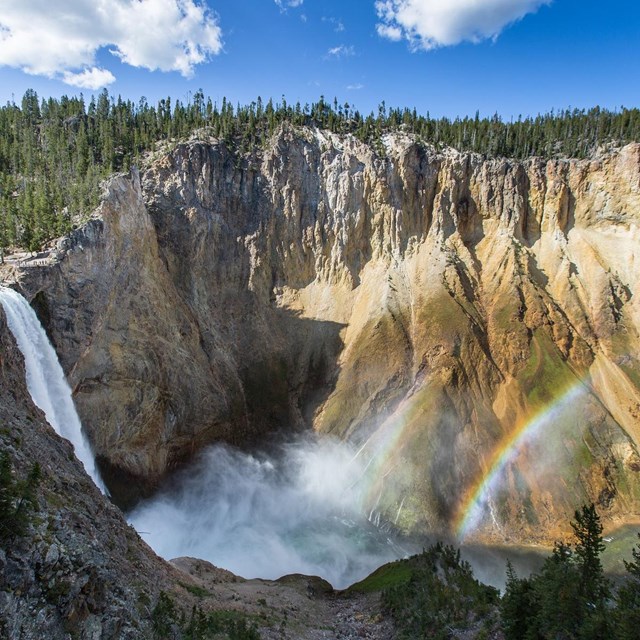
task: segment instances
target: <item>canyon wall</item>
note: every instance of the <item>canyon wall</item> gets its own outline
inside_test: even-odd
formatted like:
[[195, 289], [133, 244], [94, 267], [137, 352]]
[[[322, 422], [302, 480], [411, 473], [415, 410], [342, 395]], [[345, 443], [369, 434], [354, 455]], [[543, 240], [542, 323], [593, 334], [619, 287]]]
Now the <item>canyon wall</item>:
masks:
[[111, 179], [95, 216], [36, 265], [5, 267], [4, 275], [32, 301], [48, 331], [71, 382], [76, 403], [111, 489], [122, 505], [130, 504], [208, 443], [222, 440], [243, 446], [256, 444], [272, 433], [308, 428], [352, 442], [369, 464], [362, 482], [364, 508], [406, 531], [458, 531], [485, 539], [551, 541], [577, 505], [594, 500], [609, 525], [640, 518], [640, 255], [640, 145], [631, 145], [590, 160], [512, 161], [429, 149], [404, 133], [386, 136], [384, 155], [350, 137], [285, 127], [263, 148], [242, 154], [220, 141], [201, 139], [168, 146], [148, 159], [140, 171]]

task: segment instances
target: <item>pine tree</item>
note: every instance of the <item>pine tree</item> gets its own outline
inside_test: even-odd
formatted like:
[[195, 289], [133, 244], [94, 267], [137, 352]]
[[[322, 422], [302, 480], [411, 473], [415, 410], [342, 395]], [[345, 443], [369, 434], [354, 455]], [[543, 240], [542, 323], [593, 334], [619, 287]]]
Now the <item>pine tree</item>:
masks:
[[[546, 559], [540, 572], [532, 575], [527, 579], [519, 579], [509, 564], [507, 571], [507, 585], [501, 607], [503, 629], [507, 640], [607, 640], [613, 637], [610, 611], [608, 607], [609, 583], [604, 576], [600, 556], [604, 548], [601, 523], [593, 503], [575, 512], [575, 521], [571, 523], [575, 536], [575, 547], [562, 542], [557, 542], [551, 556]], [[637, 570], [638, 584], [638, 600], [640, 604], [640, 565], [630, 564], [632, 572]], [[623, 599], [632, 607], [636, 594], [631, 591]], [[640, 551], [633, 559], [640, 560]]]
[[640, 532], [638, 535], [639, 541], [632, 551], [633, 561], [623, 561], [627, 572], [626, 581], [619, 589], [616, 596], [615, 625], [616, 638], [620, 640], [636, 640], [640, 634]]
[[583, 609], [579, 591], [580, 579], [580, 573], [574, 564], [571, 546], [558, 541], [555, 546], [551, 556], [546, 560], [540, 573], [534, 580], [535, 598], [538, 604], [538, 611], [535, 629], [537, 634], [529, 637], [550, 640], [557, 638], [578, 638], [583, 618]]
[[575, 551], [577, 563], [581, 573], [581, 593], [587, 602], [590, 609], [601, 608], [609, 597], [610, 593], [609, 583], [604, 574], [600, 556], [605, 547], [602, 535], [603, 529], [600, 519], [593, 503], [575, 511], [575, 521], [571, 523], [576, 540]]
[[520, 640], [533, 637], [539, 611], [539, 607], [535, 599], [535, 594], [532, 581], [527, 578], [519, 578], [516, 573], [510, 561], [507, 561], [507, 578], [504, 595], [501, 601], [500, 610], [503, 623], [503, 628], [506, 640]]

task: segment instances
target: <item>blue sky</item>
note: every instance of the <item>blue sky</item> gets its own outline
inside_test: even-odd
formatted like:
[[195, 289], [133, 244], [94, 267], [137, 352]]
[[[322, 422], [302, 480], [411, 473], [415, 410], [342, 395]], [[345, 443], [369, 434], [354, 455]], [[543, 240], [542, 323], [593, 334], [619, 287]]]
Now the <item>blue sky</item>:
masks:
[[352, 104], [363, 112], [374, 110], [383, 99], [388, 106], [416, 107], [419, 112], [450, 116], [499, 113], [507, 118], [564, 108], [640, 106], [640, 4], [634, 0], [461, 0], [179, 0], [67, 0], [63, 3], [40, 0], [0, 0], [0, 101], [19, 100], [27, 88], [34, 88], [41, 96], [90, 95], [105, 85], [111, 94], [137, 100], [144, 95], [151, 103], [169, 95], [186, 101], [199, 88], [219, 102], [225, 96], [234, 102], [249, 103], [258, 96], [304, 103], [317, 100], [320, 95]]

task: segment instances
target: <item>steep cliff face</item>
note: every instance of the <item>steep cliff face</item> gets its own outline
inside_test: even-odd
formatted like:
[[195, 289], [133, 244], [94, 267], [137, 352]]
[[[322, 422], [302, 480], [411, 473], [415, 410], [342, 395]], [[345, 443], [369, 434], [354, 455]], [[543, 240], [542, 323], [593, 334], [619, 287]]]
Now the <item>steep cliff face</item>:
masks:
[[4, 313], [0, 307], [0, 450], [10, 458], [13, 476], [18, 481], [24, 480], [36, 460], [40, 464], [41, 478], [35, 494], [37, 503], [30, 516], [23, 536], [3, 535], [0, 541], [0, 637], [38, 640], [42, 638], [151, 638], [151, 613], [160, 589], [168, 590], [180, 579], [191, 580], [157, 557], [126, 523], [118, 509], [109, 503], [93, 484], [74, 455], [70, 443], [58, 437], [32, 402], [26, 387], [23, 359], [7, 327]]
[[589, 499], [598, 503], [610, 523], [640, 516], [640, 307], [637, 284], [640, 280], [640, 144], [587, 161], [491, 160], [450, 151], [436, 153], [401, 134], [385, 138], [386, 157], [351, 138], [305, 130], [284, 129], [265, 150], [242, 156], [218, 141], [181, 143], [148, 162], [142, 173], [114, 178], [95, 219], [65, 242], [49, 266], [17, 268], [14, 277], [40, 311], [74, 387], [77, 405], [114, 490], [126, 501], [126, 487], [147, 488], [206, 443], [221, 439], [242, 445], [269, 431], [313, 426], [317, 431], [353, 441], [370, 462], [363, 486], [366, 504], [405, 530], [461, 529], [486, 537], [551, 539], [571, 508]]

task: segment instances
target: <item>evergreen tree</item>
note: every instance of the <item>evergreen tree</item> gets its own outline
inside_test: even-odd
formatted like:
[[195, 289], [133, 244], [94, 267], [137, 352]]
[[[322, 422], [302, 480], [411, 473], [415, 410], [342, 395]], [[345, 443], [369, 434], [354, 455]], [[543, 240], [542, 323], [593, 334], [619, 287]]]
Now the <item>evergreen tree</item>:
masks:
[[539, 608], [536, 601], [532, 581], [527, 578], [519, 578], [516, 573], [510, 561], [507, 561], [507, 578], [504, 595], [501, 601], [500, 609], [503, 622], [503, 628], [506, 640], [522, 640], [536, 637], [535, 632]]
[[619, 589], [616, 596], [615, 625], [616, 638], [620, 640], [636, 640], [640, 634], [640, 532], [638, 535], [639, 541], [632, 551], [633, 561], [624, 561], [627, 574], [627, 580]]
[[605, 549], [602, 534], [603, 528], [593, 503], [582, 507], [581, 510], [576, 510], [574, 515], [575, 519], [571, 524], [576, 540], [575, 551], [581, 570], [584, 594], [588, 598], [593, 602], [608, 597], [608, 587], [603, 575], [603, 570], [600, 555]]
[[560, 542], [555, 545], [551, 556], [546, 560], [539, 575], [533, 578], [537, 613], [535, 627], [535, 635], [530, 635], [526, 638], [543, 638], [547, 640], [553, 640], [557, 638], [578, 639], [582, 624], [584, 608], [580, 592], [580, 572], [575, 563], [570, 546]]
[[507, 640], [607, 640], [612, 637], [612, 627], [608, 608], [609, 584], [603, 573], [600, 555], [604, 548], [601, 523], [593, 503], [575, 512], [575, 519], [571, 524], [575, 537], [575, 548], [562, 542], [556, 543], [551, 556], [546, 559], [540, 572], [523, 579], [518, 578], [509, 564], [507, 570], [507, 582], [504, 596], [501, 604], [502, 624]]
[[206, 126], [211, 134], [226, 141], [240, 156], [258, 145], [264, 145], [278, 128], [285, 124], [323, 128], [344, 134], [351, 134], [368, 143], [382, 156], [386, 154], [382, 139], [383, 134], [398, 130], [414, 132], [421, 143], [439, 149], [451, 144], [461, 151], [472, 151], [486, 155], [525, 158], [535, 155], [546, 157], [587, 156], [603, 145], [619, 145], [640, 140], [640, 110], [622, 109], [616, 112], [595, 108], [588, 111], [573, 109], [504, 123], [497, 114], [489, 118], [481, 118], [479, 112], [472, 118], [436, 119], [413, 110], [388, 107], [383, 101], [376, 113], [362, 114], [347, 103], [326, 100], [322, 95], [318, 102], [302, 107], [299, 103], [292, 107], [283, 96], [279, 104], [270, 99], [265, 105], [261, 97], [249, 105], [235, 107], [224, 97], [220, 109], [199, 89], [186, 105], [167, 97], [151, 107], [143, 97], [137, 103], [110, 96], [105, 89], [86, 104], [82, 96], [39, 101], [36, 91], [28, 90], [19, 105], [9, 103], [0, 109], [0, 251], [16, 243], [27, 249], [37, 249], [43, 242], [68, 229], [71, 217], [87, 215], [97, 205], [101, 181], [115, 171], [126, 170], [159, 141], [183, 138]]

